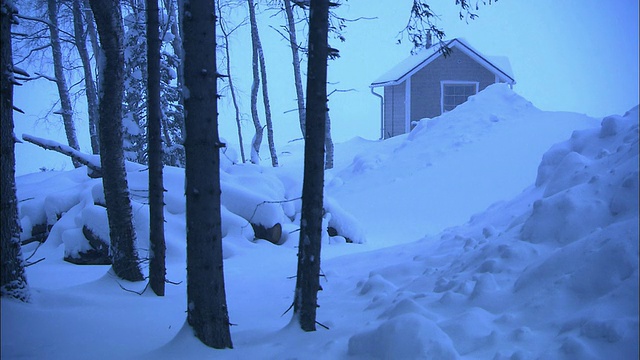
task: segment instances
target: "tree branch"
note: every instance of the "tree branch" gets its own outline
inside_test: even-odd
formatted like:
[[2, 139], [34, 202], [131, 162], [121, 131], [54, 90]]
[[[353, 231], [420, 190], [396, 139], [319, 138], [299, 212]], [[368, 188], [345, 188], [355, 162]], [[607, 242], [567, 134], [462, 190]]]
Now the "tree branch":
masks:
[[47, 150], [52, 150], [68, 156], [75, 160], [81, 164], [86, 166], [93, 172], [89, 173], [91, 177], [101, 177], [102, 171], [99, 161], [96, 156], [86, 154], [74, 149], [69, 146], [50, 140], [38, 138], [27, 134], [23, 134], [21, 139], [39, 146]]

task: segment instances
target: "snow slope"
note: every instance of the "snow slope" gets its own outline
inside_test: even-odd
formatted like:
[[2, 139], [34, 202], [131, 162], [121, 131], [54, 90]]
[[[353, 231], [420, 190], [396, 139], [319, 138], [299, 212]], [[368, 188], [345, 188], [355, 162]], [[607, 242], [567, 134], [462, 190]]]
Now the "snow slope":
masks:
[[[411, 133], [382, 142], [372, 144], [364, 151], [355, 156], [351, 165], [336, 174], [328, 187], [328, 193], [340, 199], [346, 209], [367, 224], [368, 236], [377, 238], [383, 244], [411, 241], [427, 234], [434, 234], [447, 227], [463, 223], [472, 215], [485, 209], [494, 202], [512, 198], [533, 182], [537, 165], [545, 151], [553, 144], [569, 137], [574, 130], [597, 126], [600, 121], [580, 114], [541, 111], [502, 84], [489, 87], [452, 111], [434, 119], [423, 119]], [[367, 198], [367, 207], [360, 206], [362, 198]], [[403, 216], [394, 216], [402, 211]]]
[[[356, 139], [337, 146], [337, 168], [327, 174], [328, 221], [364, 244], [348, 244], [339, 236], [323, 240], [323, 275], [318, 321], [331, 329], [301, 333], [284, 313], [292, 302], [296, 261], [296, 223], [299, 219], [300, 155], [293, 151], [279, 170], [234, 164], [234, 154], [226, 154], [222, 180], [229, 199], [223, 201], [225, 273], [234, 350], [213, 350], [202, 345], [185, 326], [186, 284], [168, 285], [165, 298], [122, 291], [122, 287], [140, 291], [145, 285], [117, 280], [106, 266], [76, 266], [62, 261], [63, 255], [83, 249], [79, 227], [90, 223], [99, 233], [101, 221], [94, 202], [100, 198], [100, 181], [88, 179], [82, 170], [31, 174], [17, 179], [23, 226], [44, 221], [55, 222], [48, 240], [29, 261], [46, 258], [26, 271], [33, 295], [29, 305], [2, 298], [2, 359], [108, 359], [119, 358], [186, 359], [214, 358], [231, 359], [459, 359], [600, 358], [637, 359], [638, 353], [638, 107], [625, 115], [596, 120], [575, 114], [542, 112], [505, 87], [490, 87], [445, 116], [420, 122], [412, 134], [376, 143]], [[165, 169], [169, 281], [185, 280], [183, 176], [181, 169]], [[145, 171], [129, 163], [129, 176], [141, 254], [146, 247]], [[254, 238], [247, 216], [268, 225], [277, 219], [283, 222], [284, 244], [279, 246]], [[256, 219], [251, 203], [293, 199], [262, 211]], [[24, 246], [26, 256], [34, 252], [35, 244]]]

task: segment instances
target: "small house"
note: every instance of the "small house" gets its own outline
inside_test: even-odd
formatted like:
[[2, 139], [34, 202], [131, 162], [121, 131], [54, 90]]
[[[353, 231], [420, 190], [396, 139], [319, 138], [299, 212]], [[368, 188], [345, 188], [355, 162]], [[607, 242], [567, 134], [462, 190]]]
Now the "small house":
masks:
[[[381, 138], [387, 138], [410, 132], [414, 122], [424, 118], [433, 118], [453, 109], [458, 105], [466, 101], [468, 97], [495, 83], [506, 83], [513, 87], [515, 81], [508, 59], [504, 57], [486, 56], [473, 48], [462, 38], [444, 41], [443, 45], [438, 43], [406, 59], [377, 79], [370, 85], [372, 93], [381, 99], [382, 116], [381, 125]], [[374, 92], [376, 87], [383, 87], [383, 95]], [[441, 46], [448, 48], [448, 55], [444, 55]]]

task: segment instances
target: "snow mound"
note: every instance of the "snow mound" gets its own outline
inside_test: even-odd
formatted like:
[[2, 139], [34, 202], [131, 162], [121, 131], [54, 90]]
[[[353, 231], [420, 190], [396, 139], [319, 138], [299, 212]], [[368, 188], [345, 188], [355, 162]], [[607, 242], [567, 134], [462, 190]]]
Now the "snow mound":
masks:
[[[348, 353], [358, 357], [387, 358], [575, 358], [586, 359], [638, 357], [638, 240], [639, 234], [638, 215], [638, 107], [623, 115], [604, 118], [599, 128], [575, 131], [570, 139], [554, 145], [544, 155], [539, 167], [537, 182], [511, 201], [494, 204], [484, 212], [473, 216], [467, 224], [446, 229], [442, 233], [402, 247], [402, 252], [387, 250], [375, 254], [376, 258], [385, 258], [385, 265], [369, 268], [370, 275], [358, 283], [356, 296], [374, 298], [363, 304], [363, 310], [378, 318], [349, 339]], [[435, 355], [427, 355], [429, 350], [440, 351]]]
[[[103, 185], [101, 179], [92, 179], [87, 176], [85, 167], [66, 172], [33, 174], [17, 178], [20, 219], [23, 231], [20, 238], [24, 241], [47, 241], [47, 245], [54, 248], [64, 243], [64, 257], [77, 258], [93, 248], [85, 232], [89, 231], [108, 247], [110, 239]], [[222, 230], [225, 258], [238, 254], [239, 249], [236, 245], [247, 241], [252, 242], [261, 237], [280, 245], [290, 240], [299, 227], [300, 211], [301, 179], [295, 177], [284, 169], [263, 167], [250, 164], [237, 164], [237, 155], [232, 148], [224, 148], [221, 157], [221, 176]], [[149, 247], [148, 172], [146, 167], [128, 161], [126, 167], [134, 222], [137, 238], [136, 246], [141, 258], [146, 258]], [[326, 228], [331, 227], [338, 233], [324, 239], [326, 243], [350, 242], [361, 243], [366, 242], [364, 232], [359, 222], [339, 205], [336, 201], [326, 196]], [[186, 209], [184, 190], [184, 169], [164, 167], [165, 198], [165, 220], [173, 229], [173, 224], [184, 231], [184, 220]], [[168, 249], [178, 251], [178, 256], [182, 256], [184, 245], [184, 235], [178, 236], [165, 236]], [[169, 258], [176, 255], [168, 252]]]
[[421, 316], [413, 314], [404, 314], [386, 321], [374, 330], [352, 336], [349, 340], [348, 347], [348, 355], [364, 359], [370, 358], [380, 359], [457, 359], [458, 357], [450, 339], [435, 323]]
[[[577, 114], [541, 111], [504, 84], [496, 84], [486, 88], [453, 110], [438, 117], [419, 121], [410, 133], [368, 145], [352, 157], [352, 161], [347, 167], [334, 170], [326, 193], [339, 200], [342, 206], [360, 221], [368, 225], [367, 232], [370, 244], [382, 246], [398, 243], [397, 229], [402, 229], [404, 241], [411, 241], [465, 222], [471, 215], [481, 212], [497, 200], [506, 200], [514, 197], [535, 180], [537, 167], [544, 153], [555, 143], [567, 139], [574, 130], [596, 128], [600, 120]], [[607, 122], [605, 133], [610, 133], [621, 126], [615, 119]], [[564, 153], [547, 160], [551, 167], [558, 164], [564, 157]], [[580, 157], [566, 160], [577, 162], [572, 166], [580, 166]]]

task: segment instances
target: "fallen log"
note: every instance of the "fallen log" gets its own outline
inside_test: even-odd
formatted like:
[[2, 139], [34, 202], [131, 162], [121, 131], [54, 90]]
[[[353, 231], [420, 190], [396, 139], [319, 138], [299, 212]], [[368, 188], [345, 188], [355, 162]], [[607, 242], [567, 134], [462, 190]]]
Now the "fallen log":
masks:
[[55, 141], [36, 137], [27, 134], [23, 134], [21, 139], [41, 147], [47, 150], [52, 150], [70, 157], [74, 160], [83, 165], [87, 166], [88, 170], [88, 176], [92, 178], [100, 178], [102, 175], [102, 170], [99, 164], [100, 159], [96, 156], [83, 153], [67, 145], [62, 144]]

